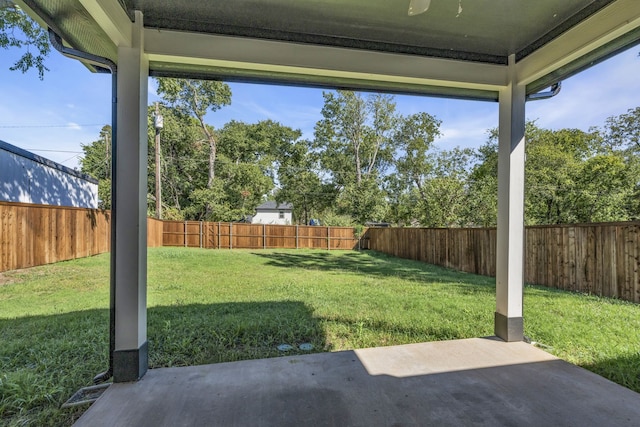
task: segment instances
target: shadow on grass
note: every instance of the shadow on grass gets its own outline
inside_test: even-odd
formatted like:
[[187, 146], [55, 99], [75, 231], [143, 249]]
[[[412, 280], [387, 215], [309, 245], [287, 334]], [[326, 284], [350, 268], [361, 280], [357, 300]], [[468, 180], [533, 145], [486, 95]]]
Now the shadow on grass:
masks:
[[[252, 359], [274, 357], [285, 355], [309, 353], [298, 349], [300, 344], [309, 343], [313, 345], [312, 353], [326, 351], [324, 330], [310, 308], [305, 303], [294, 301], [275, 301], [271, 302], [250, 302], [157, 307], [148, 310], [150, 367], [184, 366]], [[288, 344], [295, 347], [286, 353], [276, 349], [279, 344]]]
[[[76, 390], [91, 384], [93, 376], [107, 368], [108, 360], [108, 309], [82, 311], [55, 315], [27, 317], [0, 321], [0, 425], [38, 425], [61, 426], [71, 425], [84, 411], [85, 407], [63, 410], [58, 409]], [[151, 368], [195, 365], [326, 351], [324, 330], [305, 303], [291, 301], [203, 304], [148, 308], [149, 364]], [[277, 346], [284, 343], [292, 345], [293, 349], [287, 352], [278, 351]], [[297, 347], [303, 343], [312, 343], [313, 351], [303, 351]]]
[[323, 251], [285, 252], [264, 252], [256, 251], [251, 253], [259, 257], [268, 259], [267, 265], [284, 268], [298, 268], [312, 270], [359, 273], [371, 276], [394, 277], [415, 281], [436, 282], [464, 281], [478, 285], [494, 286], [495, 279], [457, 271], [416, 261], [397, 258], [376, 251], [344, 252], [339, 253]]
[[640, 393], [640, 347], [637, 352], [633, 354], [628, 354], [617, 358], [601, 360], [589, 365], [584, 365], [583, 367], [597, 374], [637, 392]]

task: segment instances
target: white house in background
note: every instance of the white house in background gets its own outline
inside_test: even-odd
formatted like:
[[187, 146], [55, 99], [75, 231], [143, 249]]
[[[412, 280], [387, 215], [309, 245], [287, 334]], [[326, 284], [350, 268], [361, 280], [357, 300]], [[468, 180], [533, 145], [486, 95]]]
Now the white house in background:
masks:
[[44, 158], [0, 140], [0, 201], [89, 208], [98, 208], [98, 181], [87, 175]]
[[289, 203], [284, 203], [278, 204], [274, 201], [269, 201], [259, 205], [256, 209], [256, 213], [252, 219], [252, 224], [275, 224], [288, 225], [292, 224], [292, 205]]

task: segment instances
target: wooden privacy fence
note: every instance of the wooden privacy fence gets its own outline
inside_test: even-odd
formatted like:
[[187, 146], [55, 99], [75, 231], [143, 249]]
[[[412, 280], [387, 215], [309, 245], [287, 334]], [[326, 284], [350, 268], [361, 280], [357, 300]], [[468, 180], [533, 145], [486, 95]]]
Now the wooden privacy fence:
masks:
[[338, 249], [353, 249], [358, 247], [359, 240], [355, 235], [353, 227], [332, 227], [289, 225], [252, 224], [238, 223], [191, 221], [164, 221], [163, 246], [178, 246], [223, 249], [264, 249], [279, 248], [298, 249], [305, 248], [333, 250]]
[[100, 254], [109, 250], [110, 224], [110, 214], [99, 210], [41, 205], [0, 202], [0, 271], [18, 269]]
[[[0, 271], [5, 271], [36, 266], [95, 255], [110, 251], [110, 212], [97, 209], [76, 208], [18, 203], [0, 202]], [[162, 221], [149, 218], [147, 224], [147, 246], [162, 246]]]
[[[617, 298], [640, 303], [640, 222], [541, 226], [525, 227], [525, 282], [566, 290]], [[398, 257], [421, 261], [471, 273], [489, 276], [496, 276], [496, 228], [448, 229], [402, 228], [369, 228], [363, 237], [362, 246]]]
[[[147, 224], [147, 246], [179, 246], [226, 249], [295, 248], [339, 249], [368, 248], [400, 257], [417, 260], [454, 269], [482, 275], [495, 276], [496, 228], [449, 229], [397, 228], [372, 228], [367, 230], [361, 242], [356, 238], [353, 227], [293, 226], [185, 221], [160, 221], [149, 218]], [[542, 226], [526, 227], [525, 281], [529, 283], [627, 300], [640, 303], [640, 222]], [[100, 254], [110, 250], [110, 211], [17, 203], [0, 202], [0, 272]]]

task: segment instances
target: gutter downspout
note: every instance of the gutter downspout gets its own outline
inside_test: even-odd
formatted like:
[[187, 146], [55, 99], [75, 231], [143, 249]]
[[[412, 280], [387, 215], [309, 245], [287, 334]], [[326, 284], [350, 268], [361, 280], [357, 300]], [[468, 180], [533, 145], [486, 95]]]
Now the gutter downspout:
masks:
[[65, 56], [70, 58], [88, 62], [96, 67], [96, 71], [102, 73], [110, 72], [112, 76], [112, 124], [111, 151], [112, 155], [111, 176], [111, 219], [110, 266], [110, 311], [109, 334], [109, 363], [107, 371], [100, 373], [93, 378], [93, 383], [98, 384], [106, 381], [113, 376], [113, 356], [115, 349], [115, 276], [116, 264], [115, 260], [116, 222], [116, 185], [117, 127], [117, 65], [109, 59], [101, 57], [64, 46], [59, 35], [50, 28], [48, 30], [50, 42], [55, 49]]
[[526, 101], [531, 101], [548, 99], [553, 97], [557, 95], [561, 90], [561, 86], [562, 88], [561, 82], [557, 82], [551, 86], [549, 91], [543, 92], [534, 93], [526, 96]]

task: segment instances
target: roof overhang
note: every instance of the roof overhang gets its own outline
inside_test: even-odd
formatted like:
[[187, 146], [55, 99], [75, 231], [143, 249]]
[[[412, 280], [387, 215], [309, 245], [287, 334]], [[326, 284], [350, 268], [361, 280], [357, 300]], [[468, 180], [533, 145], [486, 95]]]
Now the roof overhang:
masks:
[[[142, 10], [145, 46], [151, 75], [372, 90], [491, 100], [497, 100], [499, 90], [508, 83], [508, 57], [513, 56], [519, 82], [526, 85], [528, 94], [534, 93], [640, 42], [640, 2], [636, 0], [492, 0], [434, 0], [430, 9], [420, 16], [406, 17], [407, 0], [392, 2], [377, 0], [329, 0], [301, 2], [297, 0], [268, 0], [256, 2], [250, 0], [189, 2], [162, 0], [147, 2], [132, 0], [22, 0], [17, 2], [41, 23], [54, 29], [71, 47], [117, 61], [117, 46], [131, 46], [134, 10]], [[457, 16], [453, 6], [463, 5], [463, 12]]]

